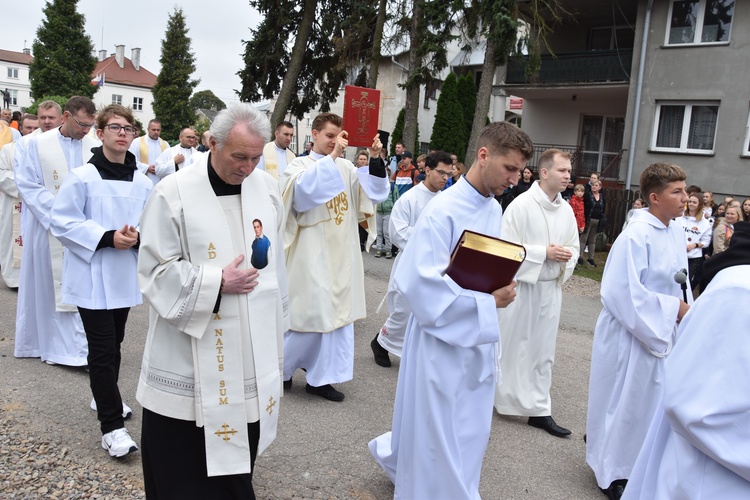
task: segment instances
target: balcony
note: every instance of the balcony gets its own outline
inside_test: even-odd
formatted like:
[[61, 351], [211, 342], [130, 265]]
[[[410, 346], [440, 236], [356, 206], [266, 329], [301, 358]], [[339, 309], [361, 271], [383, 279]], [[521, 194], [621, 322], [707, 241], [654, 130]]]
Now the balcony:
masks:
[[542, 56], [539, 74], [530, 80], [524, 74], [527, 63], [528, 57], [509, 59], [506, 80], [506, 85], [538, 85], [561, 84], [610, 83], [629, 83], [633, 51], [629, 48], [619, 50], [604, 50], [581, 52], [573, 52]]

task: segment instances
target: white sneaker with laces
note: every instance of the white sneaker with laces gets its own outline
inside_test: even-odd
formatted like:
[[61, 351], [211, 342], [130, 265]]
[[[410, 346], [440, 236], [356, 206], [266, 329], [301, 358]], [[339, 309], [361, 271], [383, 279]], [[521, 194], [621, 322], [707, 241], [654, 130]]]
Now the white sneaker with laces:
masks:
[[[128, 419], [132, 416], [132, 409], [123, 401], [122, 403], [123, 407], [123, 411], [122, 413], [123, 419], [127, 420]], [[97, 407], [95, 399], [92, 398], [90, 405], [90, 407], [93, 411], [97, 411]]]
[[117, 458], [120, 458], [138, 450], [137, 446], [125, 428], [119, 428], [102, 436], [102, 447], [109, 452], [110, 456]]

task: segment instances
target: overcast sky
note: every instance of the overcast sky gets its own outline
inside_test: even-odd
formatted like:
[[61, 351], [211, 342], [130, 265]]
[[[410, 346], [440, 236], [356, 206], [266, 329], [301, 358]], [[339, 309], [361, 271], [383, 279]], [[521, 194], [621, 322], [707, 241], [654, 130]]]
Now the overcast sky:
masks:
[[[161, 0], [127, 0], [120, 2], [101, 0], [79, 0], [78, 11], [84, 15], [86, 20], [85, 28], [93, 43], [96, 50], [106, 49], [109, 54], [114, 53], [116, 44], [124, 44], [126, 57], [130, 57], [132, 47], [141, 47], [141, 65], [158, 76], [160, 69], [161, 42], [164, 37], [169, 16], [174, 10], [175, 5], [182, 8], [189, 31], [197, 69], [193, 76], [201, 80], [196, 90], [210, 89], [226, 103], [237, 100], [234, 90], [240, 90], [240, 80], [236, 74], [242, 67], [243, 40], [250, 39], [250, 28], [256, 27], [260, 21], [260, 15], [250, 7], [248, 0], [185, 0], [173, 3]], [[43, 17], [44, 0], [14, 0], [2, 3], [5, 15], [3, 39], [0, 48], [20, 52], [25, 47], [31, 47]]]

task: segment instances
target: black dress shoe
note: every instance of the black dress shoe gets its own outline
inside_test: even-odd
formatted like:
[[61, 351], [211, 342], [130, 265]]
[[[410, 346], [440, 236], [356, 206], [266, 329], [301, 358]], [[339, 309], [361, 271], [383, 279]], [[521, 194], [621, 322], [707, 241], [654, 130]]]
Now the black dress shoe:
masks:
[[542, 417], [529, 417], [528, 421], [528, 425], [545, 430], [545, 431], [554, 436], [559, 437], [564, 437], [570, 435], [571, 431], [558, 425], [551, 416], [544, 416]]
[[624, 492], [627, 480], [623, 479], [613, 481], [607, 489], [600, 489], [606, 495], [608, 499], [613, 500], [620, 500]]
[[284, 380], [283, 382], [283, 386], [284, 390], [290, 390], [292, 386], [292, 378], [288, 379], [290, 380]]
[[377, 365], [384, 367], [391, 367], [391, 362], [389, 356], [388, 351], [381, 346], [377, 340], [378, 336], [377, 334], [371, 342], [371, 348], [373, 352], [375, 361]]
[[592, 259], [588, 259], [587, 263], [593, 267], [597, 267], [597, 266], [594, 260]]
[[340, 402], [344, 400], [345, 396], [342, 392], [338, 391], [329, 384], [322, 386], [316, 387], [306, 383], [306, 391], [311, 394], [317, 395], [334, 402]]

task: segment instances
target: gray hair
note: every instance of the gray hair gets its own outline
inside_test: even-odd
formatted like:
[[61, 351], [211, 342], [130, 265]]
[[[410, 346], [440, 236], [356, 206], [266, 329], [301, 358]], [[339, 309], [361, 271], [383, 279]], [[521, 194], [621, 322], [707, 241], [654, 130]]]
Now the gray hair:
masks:
[[248, 103], [234, 103], [218, 113], [210, 128], [211, 137], [215, 140], [219, 149], [221, 149], [227, 140], [232, 129], [239, 124], [244, 124], [249, 132], [266, 140], [271, 136], [271, 126], [269, 120], [259, 111], [252, 105]]

